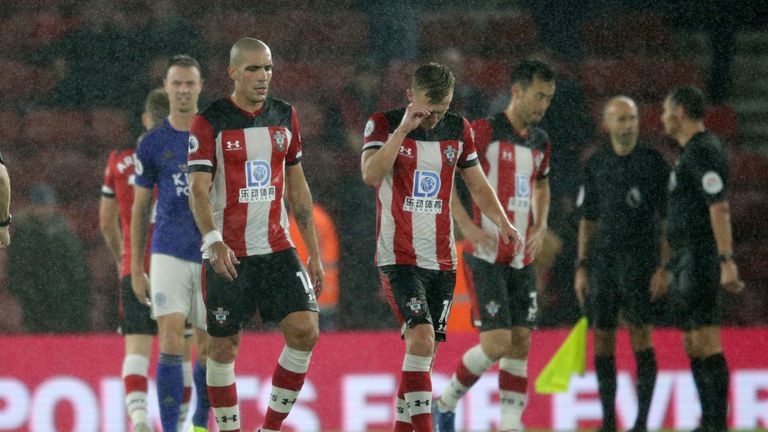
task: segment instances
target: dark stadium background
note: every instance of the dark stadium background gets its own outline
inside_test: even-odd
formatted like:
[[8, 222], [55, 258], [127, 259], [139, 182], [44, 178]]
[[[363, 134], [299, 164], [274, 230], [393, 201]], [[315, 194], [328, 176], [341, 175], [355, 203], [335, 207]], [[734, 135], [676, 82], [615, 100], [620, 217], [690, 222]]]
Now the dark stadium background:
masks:
[[[677, 150], [663, 132], [659, 118], [663, 96], [675, 85], [691, 82], [704, 88], [712, 102], [706, 125], [726, 140], [731, 164], [731, 196], [736, 258], [747, 288], [743, 295], [727, 299], [727, 323], [742, 326], [768, 324], [768, 164], [765, 141], [768, 136], [768, 34], [765, 10], [759, 2], [603, 1], [377, 1], [355, 0], [239, 1], [41, 0], [0, 2], [0, 149], [5, 157], [13, 184], [12, 214], [24, 215], [36, 184], [47, 183], [56, 192], [57, 204], [76, 234], [87, 261], [90, 330], [107, 333], [116, 329], [117, 279], [113, 261], [101, 237], [97, 219], [101, 175], [110, 149], [132, 143], [138, 135], [138, 113], [147, 91], [160, 85], [167, 56], [184, 52], [200, 58], [205, 82], [202, 105], [231, 91], [226, 69], [229, 46], [242, 35], [260, 38], [271, 46], [275, 61], [272, 94], [296, 105], [302, 123], [305, 142], [305, 170], [317, 204], [325, 208], [337, 227], [340, 247], [338, 307], [325, 318], [325, 328], [348, 329], [393, 328], [389, 311], [379, 292], [373, 257], [375, 209], [373, 191], [360, 182], [358, 164], [363, 124], [372, 111], [403, 105], [408, 75], [420, 61], [449, 59], [460, 80], [453, 108], [474, 118], [506, 104], [509, 66], [532, 55], [554, 62], [561, 76], [556, 99], [543, 125], [554, 138], [553, 207], [550, 224], [563, 243], [540, 297], [541, 326], [570, 326], [578, 315], [571, 287], [576, 225], [574, 205], [581, 161], [605, 141], [597, 119], [605, 98], [624, 93], [640, 103], [642, 141], [658, 148], [672, 160]], [[0, 252], [0, 333], [24, 333], [20, 303], [9, 284], [4, 265], [14, 246]], [[56, 273], [37, 260], [28, 260], [33, 271]], [[45, 299], [55, 304], [57, 293], [49, 293]]]

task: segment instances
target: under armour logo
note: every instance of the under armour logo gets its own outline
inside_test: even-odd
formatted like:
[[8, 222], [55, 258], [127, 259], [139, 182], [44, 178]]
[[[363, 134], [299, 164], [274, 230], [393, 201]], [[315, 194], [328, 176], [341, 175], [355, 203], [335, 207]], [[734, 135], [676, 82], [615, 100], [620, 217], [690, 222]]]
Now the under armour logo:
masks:
[[501, 155], [501, 159], [507, 161], [512, 161], [513, 159], [513, 154], [511, 150], [502, 150]]
[[234, 140], [236, 141], [227, 141], [226, 144], [226, 150], [240, 150], [241, 148], [240, 141], [238, 140]]
[[281, 405], [286, 405], [290, 404], [293, 405], [296, 401], [297, 399], [293, 398], [295, 399], [291, 400], [287, 398], [283, 398], [281, 403], [283, 404]]
[[221, 416], [221, 418], [217, 418], [217, 423], [221, 423], [236, 422], [238, 421], [236, 413], [231, 416]]
[[424, 406], [430, 406], [431, 401], [428, 399], [424, 399], [426, 400], [416, 400], [412, 403], [409, 402], [407, 405], [409, 409], [412, 406], [419, 407], [423, 405]]

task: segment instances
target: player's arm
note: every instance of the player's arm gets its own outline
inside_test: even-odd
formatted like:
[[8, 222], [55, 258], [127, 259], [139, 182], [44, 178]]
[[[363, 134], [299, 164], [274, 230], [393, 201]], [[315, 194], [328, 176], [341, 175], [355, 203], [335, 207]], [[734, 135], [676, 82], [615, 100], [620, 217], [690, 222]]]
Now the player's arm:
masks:
[[224, 242], [221, 234], [215, 225], [212, 205], [210, 199], [210, 191], [212, 183], [212, 174], [204, 171], [193, 171], [189, 173], [190, 183], [190, 208], [198, 228], [203, 238], [203, 244], [200, 250], [207, 251], [210, 264], [216, 273], [230, 281], [237, 277], [235, 265], [239, 263], [233, 251]]
[[150, 305], [150, 290], [148, 278], [144, 271], [145, 248], [147, 243], [150, 224], [152, 190], [138, 185], [134, 185], [134, 199], [132, 207], [131, 228], [130, 234], [131, 240], [131, 278], [133, 291], [139, 301], [143, 304]]
[[99, 208], [99, 225], [102, 236], [114, 258], [119, 272], [121, 271], [121, 261], [122, 245], [120, 228], [119, 223], [119, 208], [114, 196], [102, 195]]
[[477, 250], [492, 250], [494, 246], [494, 239], [492, 235], [485, 231], [480, 227], [476, 225], [462, 203], [459, 195], [454, 187], [452, 191], [451, 209], [453, 217], [465, 240], [469, 241]]
[[532, 198], [532, 205], [533, 225], [527, 237], [526, 246], [531, 256], [535, 258], [541, 250], [543, 242], [548, 226], [548, 217], [550, 206], [551, 195], [549, 179], [546, 177], [534, 180], [534, 184]]
[[583, 308], [588, 290], [588, 284], [587, 263], [589, 255], [589, 251], [597, 226], [597, 221], [582, 217], [579, 222], [577, 242], [577, 257], [574, 287], [578, 301]]
[[498, 227], [501, 238], [504, 243], [513, 242], [514, 250], [515, 255], [521, 246], [521, 242], [518, 231], [510, 222], [493, 189], [488, 182], [479, 164], [461, 170], [462, 177], [469, 190], [473, 200], [484, 214]]
[[361, 158], [361, 170], [364, 183], [370, 186], [377, 186], [383, 179], [392, 169], [395, 160], [398, 154], [399, 149], [408, 133], [417, 128], [423, 119], [429, 116], [431, 112], [427, 107], [410, 104], [406, 109], [400, 124], [389, 137], [382, 147], [375, 149], [368, 149], [363, 152]]
[[710, 220], [715, 239], [720, 260], [720, 282], [723, 288], [734, 293], [740, 292], [744, 287], [744, 283], [740, 280], [737, 267], [733, 257], [733, 245], [729, 205], [727, 199], [709, 204]]
[[[6, 221], [10, 218], [10, 213], [9, 206], [10, 208], [11, 186], [10, 179], [6, 167], [2, 162], [2, 158], [0, 156], [0, 221]], [[9, 246], [10, 242], [9, 226], [0, 227], [0, 248]]]
[[667, 224], [665, 219], [660, 221], [660, 233], [659, 256], [659, 265], [653, 275], [651, 281], [650, 291], [651, 293], [651, 300], [654, 301], [662, 297], [667, 293], [669, 284], [668, 279], [668, 273], [667, 264], [669, 260], [669, 245], [667, 237]]
[[286, 197], [307, 250], [308, 254], [307, 270], [317, 295], [321, 292], [324, 275], [319, 247], [313, 217], [313, 203], [311, 193], [300, 162], [293, 165], [286, 166]]

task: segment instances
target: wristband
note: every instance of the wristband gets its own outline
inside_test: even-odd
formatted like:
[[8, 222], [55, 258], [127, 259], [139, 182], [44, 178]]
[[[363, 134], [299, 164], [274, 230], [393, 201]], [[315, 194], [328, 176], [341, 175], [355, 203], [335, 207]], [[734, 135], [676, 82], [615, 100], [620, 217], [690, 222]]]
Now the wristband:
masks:
[[9, 212], [7, 219], [3, 221], [0, 221], [0, 228], [9, 226], [11, 224], [12, 218], [11, 214]]
[[221, 233], [217, 230], [213, 230], [203, 235], [203, 243], [200, 249], [202, 252], [206, 251], [209, 247], [215, 243], [223, 240]]
[[718, 256], [718, 261], [721, 263], [725, 263], [733, 260], [733, 254], [731, 253], [723, 253], [719, 255]]

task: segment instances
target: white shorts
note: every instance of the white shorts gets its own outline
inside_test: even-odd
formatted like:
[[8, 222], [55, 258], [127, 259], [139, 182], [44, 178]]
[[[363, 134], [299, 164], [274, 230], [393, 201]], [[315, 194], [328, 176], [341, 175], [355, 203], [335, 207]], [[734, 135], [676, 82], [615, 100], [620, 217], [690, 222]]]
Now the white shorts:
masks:
[[188, 261], [167, 255], [161, 254], [152, 254], [150, 265], [150, 283], [152, 298], [152, 313], [154, 318], [174, 313], [182, 313], [194, 328], [206, 330], [206, 311], [203, 299], [201, 284], [202, 270], [201, 264]]

